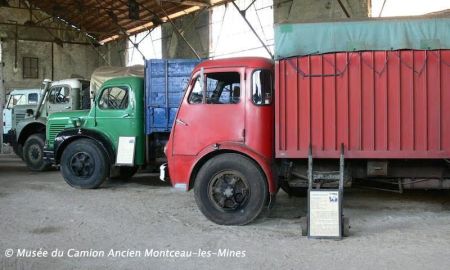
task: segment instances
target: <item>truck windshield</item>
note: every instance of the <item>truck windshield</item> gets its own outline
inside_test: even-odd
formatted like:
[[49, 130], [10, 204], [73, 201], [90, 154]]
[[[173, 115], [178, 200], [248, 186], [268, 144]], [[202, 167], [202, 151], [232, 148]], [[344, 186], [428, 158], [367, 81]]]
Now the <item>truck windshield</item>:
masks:
[[126, 109], [128, 106], [128, 88], [126, 87], [109, 87], [111, 88], [107, 88], [103, 91], [99, 100], [99, 108], [104, 109]]
[[204, 100], [203, 98], [202, 87], [200, 87], [200, 77], [197, 77], [194, 84], [193, 89], [189, 97], [189, 103], [196, 104], [203, 103], [203, 99], [207, 104], [234, 104], [239, 103], [240, 99], [240, 74], [237, 72], [218, 72], [216, 73], [212, 73], [206, 74], [206, 97]]
[[22, 105], [26, 104], [26, 102], [25, 98], [23, 94], [13, 94], [15, 95], [11, 95], [8, 101], [7, 107], [8, 109], [12, 109], [15, 105]]
[[50, 103], [55, 104], [62, 104], [69, 103], [70, 99], [70, 88], [67, 86], [57, 86], [52, 88], [50, 92], [50, 96], [49, 99]]
[[272, 72], [268, 70], [257, 70], [253, 72], [252, 81], [252, 99], [254, 104], [259, 105], [266, 105], [271, 104], [272, 100], [273, 91], [273, 87]]

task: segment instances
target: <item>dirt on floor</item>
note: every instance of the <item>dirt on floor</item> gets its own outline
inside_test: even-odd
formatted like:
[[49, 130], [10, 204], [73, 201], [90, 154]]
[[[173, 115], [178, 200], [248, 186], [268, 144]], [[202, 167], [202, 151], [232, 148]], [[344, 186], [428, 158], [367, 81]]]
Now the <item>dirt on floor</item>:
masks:
[[416, 191], [403, 194], [364, 190], [345, 190], [344, 214], [350, 218], [351, 236], [342, 240], [313, 240], [301, 236], [300, 219], [305, 215], [306, 203], [305, 198], [291, 198], [280, 190], [274, 209], [266, 210], [255, 222], [245, 226], [219, 226], [207, 220], [198, 210], [192, 192], [185, 193], [173, 190], [168, 184], [161, 182], [155, 174], [138, 174], [129, 181], [109, 180], [98, 190], [80, 190], [69, 187], [57, 170], [41, 173], [29, 172], [20, 160], [10, 155], [0, 155], [0, 269], [246, 269], [428, 269], [450, 269], [450, 193], [446, 191]]

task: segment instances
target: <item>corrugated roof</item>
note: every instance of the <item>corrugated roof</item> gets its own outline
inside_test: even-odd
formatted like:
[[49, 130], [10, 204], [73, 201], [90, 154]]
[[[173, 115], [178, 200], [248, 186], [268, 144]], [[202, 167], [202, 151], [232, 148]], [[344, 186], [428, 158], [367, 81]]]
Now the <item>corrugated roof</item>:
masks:
[[[95, 37], [99, 41], [107, 42], [116, 39], [126, 37], [126, 35], [135, 34], [155, 27], [168, 20], [168, 17], [172, 19], [194, 12], [203, 8], [225, 3], [231, 0], [167, 0], [163, 1], [159, 0], [29, 0], [30, 3], [52, 16], [57, 17]], [[134, 19], [130, 11], [134, 5], [136, 11]]]

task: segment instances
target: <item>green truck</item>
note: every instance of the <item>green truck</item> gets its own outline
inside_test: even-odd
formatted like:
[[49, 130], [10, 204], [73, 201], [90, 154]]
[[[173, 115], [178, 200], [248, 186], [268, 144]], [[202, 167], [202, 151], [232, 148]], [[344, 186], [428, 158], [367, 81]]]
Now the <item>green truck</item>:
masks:
[[[64, 179], [69, 185], [79, 188], [95, 188], [99, 186], [109, 177], [129, 178], [136, 172], [139, 167], [154, 165], [158, 166], [164, 159], [163, 149], [169, 137], [172, 124], [189, 78], [193, 69], [199, 62], [198, 60], [184, 59], [175, 59], [171, 60], [147, 60], [145, 68], [145, 77], [132, 76], [120, 77], [108, 80], [97, 90], [90, 110], [54, 113], [48, 118], [44, 151], [45, 160], [59, 166]], [[122, 149], [119, 144], [121, 140], [126, 142]]]

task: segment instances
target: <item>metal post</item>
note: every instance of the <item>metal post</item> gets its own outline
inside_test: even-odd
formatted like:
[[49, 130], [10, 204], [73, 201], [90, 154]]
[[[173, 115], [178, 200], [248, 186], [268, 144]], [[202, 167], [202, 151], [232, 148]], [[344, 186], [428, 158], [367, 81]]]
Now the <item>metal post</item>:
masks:
[[[0, 154], [3, 154], [3, 134], [4, 130], [3, 121], [3, 110], [5, 106], [5, 100], [6, 94], [4, 85], [3, 74], [3, 62], [2, 60], [3, 56], [1, 56], [0, 59], [0, 124], [0, 150]], [[1, 45], [2, 47], [1, 41], [0, 44], [0, 55], [2, 55], [2, 50]]]
[[345, 168], [344, 163], [344, 144], [341, 144], [340, 155], [340, 161], [339, 178], [339, 190], [342, 196], [344, 185], [344, 172]]
[[312, 189], [313, 179], [313, 165], [312, 150], [312, 146], [310, 143], [308, 153], [308, 190], [310, 191]]
[[347, 18], [350, 18], [351, 17], [348, 11], [343, 4], [341, 0], [337, 0], [341, 8], [345, 14]]
[[267, 46], [260, 37], [250, 23], [245, 16], [245, 11], [240, 10], [240, 9], [234, 1], [231, 1], [231, 2], [238, 11], [241, 16], [247, 24], [251, 30], [263, 46], [266, 50], [272, 59], [275, 57], [273, 55]]

